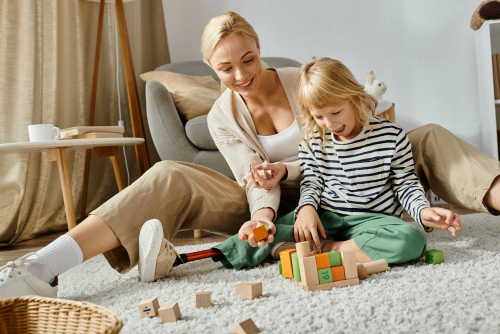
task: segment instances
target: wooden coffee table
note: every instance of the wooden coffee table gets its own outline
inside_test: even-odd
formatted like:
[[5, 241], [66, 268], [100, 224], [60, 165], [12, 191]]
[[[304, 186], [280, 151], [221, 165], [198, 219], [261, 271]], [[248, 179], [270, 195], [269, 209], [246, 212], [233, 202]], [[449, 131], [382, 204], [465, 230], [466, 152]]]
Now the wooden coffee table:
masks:
[[104, 138], [102, 139], [76, 139], [60, 140], [40, 142], [28, 142], [0, 144], [0, 154], [21, 154], [28, 153], [47, 152], [47, 161], [56, 161], [58, 167], [61, 183], [68, 227], [69, 230], [76, 226], [76, 220], [67, 161], [66, 150], [85, 149], [93, 149], [94, 157], [100, 157], [109, 156], [112, 162], [114, 171], [118, 186], [119, 191], [123, 190], [126, 186], [118, 146], [141, 145], [145, 140], [141, 138]]

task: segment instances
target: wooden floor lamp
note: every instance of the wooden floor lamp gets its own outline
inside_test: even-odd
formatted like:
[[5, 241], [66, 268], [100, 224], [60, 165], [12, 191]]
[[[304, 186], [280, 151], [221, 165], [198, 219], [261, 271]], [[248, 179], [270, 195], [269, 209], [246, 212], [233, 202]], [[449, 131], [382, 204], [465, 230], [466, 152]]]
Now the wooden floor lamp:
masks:
[[[89, 0], [87, 1], [100, 2], [96, 45], [91, 96], [89, 119], [89, 126], [93, 126], [95, 109], [100, 54], [103, 24], [105, 2], [111, 3], [115, 3], [124, 68], [128, 99], [132, 125], [133, 137], [145, 139], [144, 130], [141, 113], [131, 51], [125, 17], [123, 2], [129, 2], [135, 0]], [[144, 143], [135, 147], [139, 176], [146, 172], [150, 167], [149, 157], [145, 140]], [[86, 153], [83, 190], [80, 221], [85, 220], [90, 160], [90, 148]]]

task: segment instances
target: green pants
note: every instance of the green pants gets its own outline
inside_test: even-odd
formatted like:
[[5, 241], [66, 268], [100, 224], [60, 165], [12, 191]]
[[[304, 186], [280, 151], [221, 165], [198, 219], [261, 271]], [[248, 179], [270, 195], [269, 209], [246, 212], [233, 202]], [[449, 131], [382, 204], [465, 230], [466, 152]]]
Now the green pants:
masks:
[[[325, 230], [327, 237], [332, 238], [336, 241], [343, 241], [353, 239], [356, 245], [368, 256], [373, 260], [384, 259], [390, 264], [404, 263], [424, 256], [426, 248], [426, 239], [423, 233], [418, 228], [395, 217], [381, 214], [349, 215], [341, 215], [319, 208], [318, 214]], [[214, 247], [222, 252], [226, 258], [221, 261], [225, 267], [238, 269], [256, 266], [270, 254], [274, 245], [281, 242], [294, 242], [294, 212], [291, 212], [275, 221], [276, 231], [273, 242], [267, 244], [262, 248], [250, 246], [247, 241], [240, 240], [236, 234], [222, 243]]]

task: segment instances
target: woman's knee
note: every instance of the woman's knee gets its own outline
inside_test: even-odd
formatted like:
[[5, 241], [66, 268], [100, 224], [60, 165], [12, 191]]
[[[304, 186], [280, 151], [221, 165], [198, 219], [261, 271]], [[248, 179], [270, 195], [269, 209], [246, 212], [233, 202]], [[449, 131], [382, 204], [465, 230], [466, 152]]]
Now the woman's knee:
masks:
[[422, 231], [412, 225], [408, 224], [399, 227], [396, 234], [392, 249], [393, 257], [390, 262], [393, 263], [405, 263], [412, 260], [415, 260], [421, 257], [425, 254], [426, 244], [426, 239]]
[[166, 161], [161, 161], [154, 164], [153, 167], [146, 173], [150, 173], [150, 176], [160, 179], [171, 178], [176, 178], [180, 173], [180, 164], [174, 161], [164, 160]]

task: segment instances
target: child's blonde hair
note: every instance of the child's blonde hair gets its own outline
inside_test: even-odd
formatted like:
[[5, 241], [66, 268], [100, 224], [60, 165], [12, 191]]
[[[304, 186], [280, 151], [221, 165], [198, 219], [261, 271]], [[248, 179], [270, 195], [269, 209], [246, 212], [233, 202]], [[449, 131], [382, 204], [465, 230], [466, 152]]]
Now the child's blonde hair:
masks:
[[356, 114], [357, 125], [363, 126], [368, 125], [373, 118], [374, 112], [377, 105], [377, 100], [364, 91], [364, 87], [356, 79], [350, 70], [341, 62], [337, 60], [329, 58], [323, 58], [319, 59], [313, 58], [313, 60], [305, 64], [300, 68], [298, 80], [297, 104], [301, 107], [302, 116], [304, 117], [305, 125], [302, 131], [302, 136], [307, 140], [314, 138], [313, 133], [317, 130], [326, 143], [326, 130], [318, 126], [310, 112], [310, 108], [321, 109], [330, 106], [338, 106], [350, 101]]

